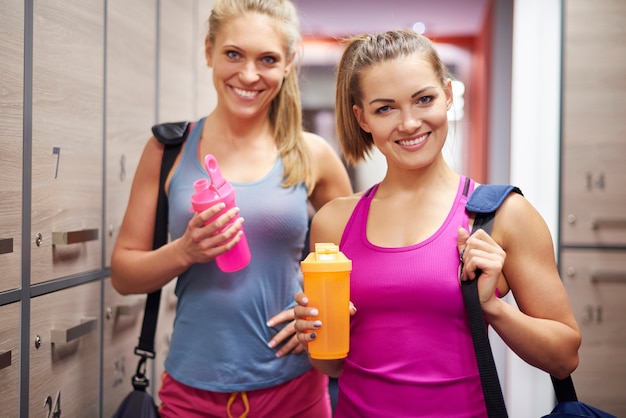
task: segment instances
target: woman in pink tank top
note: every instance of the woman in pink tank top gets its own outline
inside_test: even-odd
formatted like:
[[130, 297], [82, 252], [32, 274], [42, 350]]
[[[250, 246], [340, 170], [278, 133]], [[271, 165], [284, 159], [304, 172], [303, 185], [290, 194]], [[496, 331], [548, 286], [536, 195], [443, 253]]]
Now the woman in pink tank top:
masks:
[[[441, 153], [448, 133], [447, 111], [454, 105], [449, 74], [429, 39], [412, 31], [397, 30], [379, 34], [366, 34], [348, 39], [338, 68], [336, 110], [339, 139], [344, 157], [351, 165], [361, 162], [376, 147], [386, 158], [387, 170], [383, 180], [365, 192], [331, 201], [315, 215], [311, 228], [311, 249], [316, 242], [339, 243], [340, 249], [352, 262], [350, 296], [355, 308], [351, 311], [350, 350], [345, 359], [329, 360], [310, 359], [315, 368], [338, 379], [339, 391], [335, 417], [486, 417], [486, 408], [458, 280], [474, 280], [478, 269], [482, 271], [478, 284], [482, 312], [487, 322], [520, 358], [556, 377], [565, 378], [577, 367], [580, 332], [557, 270], [550, 232], [537, 210], [519, 194], [510, 194], [499, 209], [491, 236], [482, 230], [470, 235], [471, 221], [464, 204], [475, 183], [452, 170]], [[315, 306], [309, 306], [305, 293], [296, 294], [296, 328], [300, 342], [305, 346], [324, 329]], [[514, 294], [519, 309], [499, 298], [510, 291]], [[459, 275], [460, 257], [465, 267]]]

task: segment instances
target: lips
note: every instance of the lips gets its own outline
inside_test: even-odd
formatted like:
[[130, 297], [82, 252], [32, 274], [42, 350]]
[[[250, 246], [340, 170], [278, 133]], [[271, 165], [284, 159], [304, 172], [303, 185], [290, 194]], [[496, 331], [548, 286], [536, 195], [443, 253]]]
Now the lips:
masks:
[[413, 146], [418, 145], [424, 142], [425, 142], [429, 135], [429, 132], [418, 137], [412, 139], [395, 141], [400, 145], [405, 146]]
[[256, 97], [259, 93], [259, 91], [253, 90], [246, 90], [234, 87], [232, 87], [233, 91], [239, 96], [250, 99]]

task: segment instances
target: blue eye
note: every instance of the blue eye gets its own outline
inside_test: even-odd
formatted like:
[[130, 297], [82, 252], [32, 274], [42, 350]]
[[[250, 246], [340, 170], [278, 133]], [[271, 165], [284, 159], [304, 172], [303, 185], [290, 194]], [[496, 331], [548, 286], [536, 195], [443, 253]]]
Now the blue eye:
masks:
[[240, 55], [237, 51], [231, 50], [227, 51], [226, 52], [226, 56], [231, 59], [236, 59], [240, 57]]
[[271, 56], [267, 56], [262, 58], [263, 63], [267, 65], [271, 65], [277, 62], [277, 60], [275, 57]]
[[426, 104], [430, 103], [433, 99], [433, 96], [423, 96], [419, 98], [418, 101], [421, 104]]
[[376, 113], [385, 113], [390, 111], [391, 109], [391, 107], [389, 106], [383, 106], [377, 109], [376, 108]]

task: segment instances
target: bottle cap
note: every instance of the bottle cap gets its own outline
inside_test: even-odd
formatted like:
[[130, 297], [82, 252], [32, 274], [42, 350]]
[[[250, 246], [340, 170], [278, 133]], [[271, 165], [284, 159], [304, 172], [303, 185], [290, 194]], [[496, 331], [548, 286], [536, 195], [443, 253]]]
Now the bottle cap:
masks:
[[331, 243], [315, 243], [315, 252], [310, 253], [301, 263], [302, 272], [327, 272], [352, 271], [352, 261], [346, 258], [344, 254], [339, 251], [339, 247], [335, 244]]
[[211, 184], [219, 195], [222, 195], [229, 192], [229, 190], [224, 190], [228, 185], [227, 181], [223, 177], [216, 159], [212, 154], [207, 154], [205, 157], [205, 166], [211, 180]]
[[[210, 183], [208, 179], [199, 179], [194, 182], [193, 185], [195, 193], [191, 197], [192, 204], [201, 204], [213, 201], [219, 199], [220, 195], [219, 195], [218, 191], [212, 183]], [[191, 212], [195, 211], [192, 207]]]

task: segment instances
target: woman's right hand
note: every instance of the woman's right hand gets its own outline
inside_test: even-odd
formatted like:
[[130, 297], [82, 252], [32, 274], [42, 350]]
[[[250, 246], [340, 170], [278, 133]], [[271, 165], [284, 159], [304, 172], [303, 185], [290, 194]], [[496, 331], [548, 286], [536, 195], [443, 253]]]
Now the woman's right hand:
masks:
[[241, 216], [228, 226], [228, 223], [239, 214], [239, 208], [235, 207], [228, 210], [216, 217], [225, 207], [225, 203], [219, 203], [214, 205], [202, 212], [196, 213], [188, 223], [185, 233], [178, 240], [178, 244], [181, 252], [187, 259], [189, 265], [197, 263], [205, 263], [213, 260], [218, 256], [230, 250], [241, 240], [243, 233], [242, 227], [244, 220]]
[[315, 331], [321, 328], [322, 322], [318, 319], [310, 319], [318, 316], [319, 312], [317, 308], [308, 306], [309, 301], [307, 297], [303, 292], [300, 292], [295, 295], [295, 300], [297, 304], [294, 309], [295, 327], [296, 333], [298, 340], [305, 348], [308, 352], [308, 343], [314, 340], [317, 336]]
[[[320, 314], [317, 308], [308, 306], [309, 301], [307, 297], [303, 292], [300, 292], [295, 295], [295, 300], [297, 304], [294, 309], [295, 324], [295, 328], [298, 340], [308, 351], [308, 343], [314, 340], [317, 336], [315, 331], [321, 328], [323, 324], [320, 319], [310, 319], [316, 317]], [[356, 312], [356, 308], [351, 301], [349, 305], [350, 312], [350, 316], [353, 316]]]

